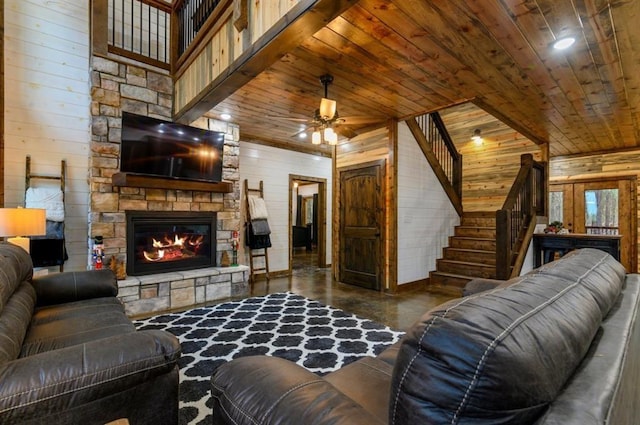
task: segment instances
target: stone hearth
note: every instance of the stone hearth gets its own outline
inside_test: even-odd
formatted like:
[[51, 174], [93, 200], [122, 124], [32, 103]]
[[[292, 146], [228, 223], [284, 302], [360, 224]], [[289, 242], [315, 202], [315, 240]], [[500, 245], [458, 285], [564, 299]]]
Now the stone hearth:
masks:
[[118, 297], [123, 303], [127, 314], [131, 316], [140, 315], [184, 308], [248, 293], [248, 283], [249, 267], [241, 265], [230, 267], [214, 267], [175, 272], [153, 274], [129, 277], [118, 281], [119, 292]]

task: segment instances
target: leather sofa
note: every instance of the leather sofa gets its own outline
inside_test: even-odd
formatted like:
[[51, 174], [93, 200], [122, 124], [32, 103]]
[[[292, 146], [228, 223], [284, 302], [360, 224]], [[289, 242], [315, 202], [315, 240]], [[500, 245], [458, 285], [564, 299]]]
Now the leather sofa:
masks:
[[625, 273], [624, 268], [608, 254], [594, 249], [582, 249], [507, 282], [470, 282], [467, 296], [446, 303], [428, 312], [410, 328], [401, 341], [374, 358], [361, 359], [323, 377], [311, 373], [289, 361], [265, 356], [238, 358], [218, 368], [212, 377], [213, 419], [214, 424], [387, 424], [534, 424], [541, 425], [640, 424], [640, 328], [636, 322], [640, 297], [639, 275]]
[[178, 424], [178, 360], [180, 356], [180, 346], [176, 338], [168, 332], [152, 330], [138, 332], [125, 314], [123, 307], [117, 298], [117, 282], [111, 270], [55, 273], [32, 279], [32, 263], [28, 253], [19, 247], [1, 241], [0, 246], [0, 424], [102, 424], [126, 417], [130, 424]]

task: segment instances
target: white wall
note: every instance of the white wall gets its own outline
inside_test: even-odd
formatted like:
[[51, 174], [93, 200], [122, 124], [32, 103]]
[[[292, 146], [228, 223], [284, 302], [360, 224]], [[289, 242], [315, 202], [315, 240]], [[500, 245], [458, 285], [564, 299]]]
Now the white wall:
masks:
[[65, 265], [65, 270], [77, 270], [87, 268], [88, 154], [90, 145], [89, 40], [89, 1], [61, 0], [53, 2], [30, 0], [5, 0], [5, 52], [5, 113], [5, 207], [24, 205], [25, 157], [30, 154], [32, 159], [32, 173], [59, 175], [61, 159], [67, 159], [66, 219], [65, 224], [69, 260]]
[[403, 121], [398, 124], [398, 204], [397, 209], [398, 231], [398, 284], [413, 282], [427, 278], [430, 270], [435, 270], [436, 259], [442, 257], [442, 248], [448, 245], [448, 237], [454, 233], [454, 226], [459, 225], [459, 217], [407, 126]]
[[[327, 254], [326, 258], [327, 264], [331, 264], [332, 170], [332, 163], [330, 158], [323, 157], [285, 150], [267, 146], [241, 141], [239, 165], [241, 184], [241, 188], [247, 178], [250, 188], [258, 188], [262, 179], [264, 187], [264, 196], [268, 211], [272, 246], [269, 250], [269, 261], [270, 271], [276, 271], [289, 270], [289, 175], [293, 174], [326, 179], [327, 199], [327, 224], [326, 228]], [[246, 197], [242, 192], [242, 204], [241, 209], [244, 223]], [[249, 264], [247, 255], [244, 264]]]

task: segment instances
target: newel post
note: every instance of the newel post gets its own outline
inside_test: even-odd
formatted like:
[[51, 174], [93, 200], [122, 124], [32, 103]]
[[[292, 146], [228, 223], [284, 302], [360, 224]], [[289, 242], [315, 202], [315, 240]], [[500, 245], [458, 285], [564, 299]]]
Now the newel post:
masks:
[[506, 280], [510, 278], [511, 238], [511, 211], [509, 210], [502, 209], [496, 211], [496, 279]]

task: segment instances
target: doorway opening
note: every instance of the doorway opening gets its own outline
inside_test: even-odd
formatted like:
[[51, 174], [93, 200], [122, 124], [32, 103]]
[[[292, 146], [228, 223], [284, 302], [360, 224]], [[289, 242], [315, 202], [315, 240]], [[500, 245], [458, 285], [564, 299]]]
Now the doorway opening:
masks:
[[326, 195], [326, 179], [297, 175], [289, 175], [290, 204], [289, 225], [289, 244], [290, 248], [289, 269], [290, 274], [312, 272], [318, 269], [327, 267], [326, 260], [326, 209], [327, 204]]

